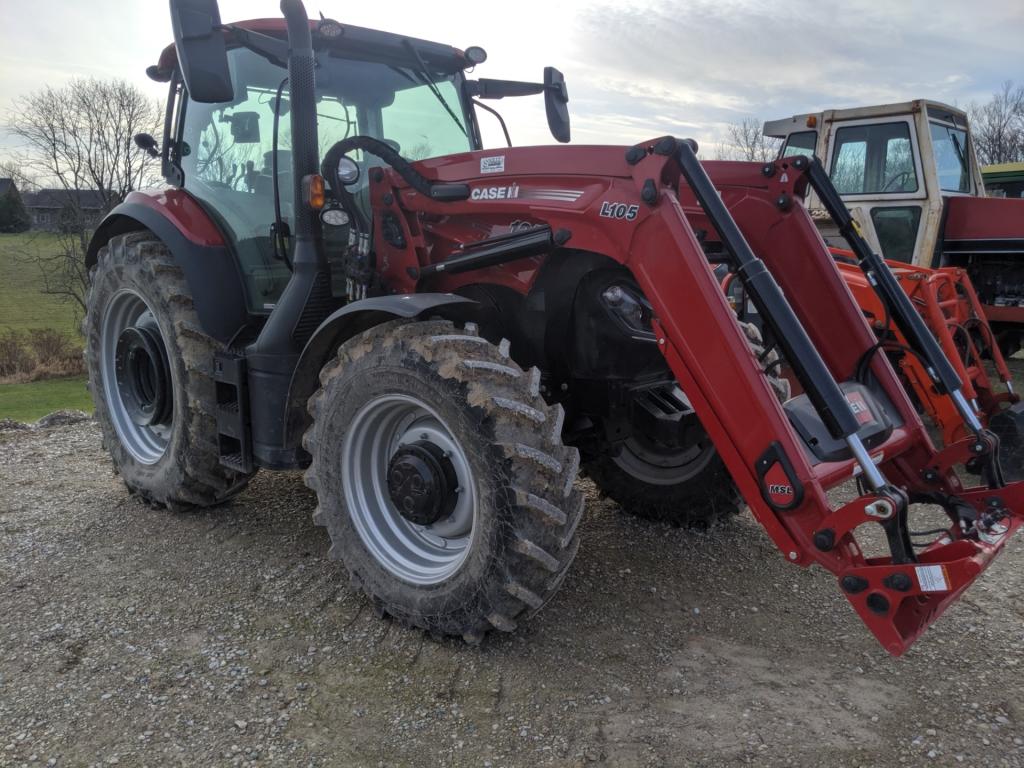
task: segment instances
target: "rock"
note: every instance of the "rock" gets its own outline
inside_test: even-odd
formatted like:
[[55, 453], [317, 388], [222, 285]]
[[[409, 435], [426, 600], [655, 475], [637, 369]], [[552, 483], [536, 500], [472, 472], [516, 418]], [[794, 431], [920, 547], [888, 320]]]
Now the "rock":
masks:
[[0, 419], [0, 432], [7, 431], [24, 431], [32, 429], [30, 425], [8, 418]]

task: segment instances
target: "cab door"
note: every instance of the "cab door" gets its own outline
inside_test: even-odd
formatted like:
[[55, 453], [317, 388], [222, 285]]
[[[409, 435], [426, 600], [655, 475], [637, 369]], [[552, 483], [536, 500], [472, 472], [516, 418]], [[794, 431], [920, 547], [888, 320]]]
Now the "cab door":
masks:
[[887, 259], [912, 263], [921, 233], [922, 216], [927, 193], [920, 157], [920, 149], [912, 117], [874, 118], [833, 122], [828, 141], [827, 169], [834, 184], [869, 241]]

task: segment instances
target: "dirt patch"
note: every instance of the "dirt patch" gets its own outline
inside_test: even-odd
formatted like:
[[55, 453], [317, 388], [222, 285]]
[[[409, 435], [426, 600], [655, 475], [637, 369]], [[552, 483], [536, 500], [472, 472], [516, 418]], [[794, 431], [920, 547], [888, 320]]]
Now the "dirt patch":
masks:
[[1024, 765], [1024, 608], [1024, 544], [1018, 539], [960, 602], [901, 661], [889, 658], [862, 627], [828, 575], [786, 564], [748, 514], [702, 534], [631, 520], [581, 486], [589, 496], [579, 556], [562, 589], [541, 615], [511, 636], [489, 637], [480, 648], [433, 640], [378, 618], [326, 556], [327, 536], [310, 521], [315, 502], [297, 474], [262, 474], [230, 505], [192, 515], [155, 511], [128, 496], [99, 447], [98, 429], [88, 423], [0, 437], [0, 766], [89, 764], [423, 766], [723, 765]]

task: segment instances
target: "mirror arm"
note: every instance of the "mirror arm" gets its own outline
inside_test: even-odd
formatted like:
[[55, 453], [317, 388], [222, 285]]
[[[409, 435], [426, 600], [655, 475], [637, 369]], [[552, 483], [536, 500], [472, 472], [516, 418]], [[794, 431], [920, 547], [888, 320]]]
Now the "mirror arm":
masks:
[[466, 81], [467, 93], [480, 99], [500, 99], [506, 97], [515, 97], [542, 94], [545, 89], [545, 85], [541, 83], [532, 83], [520, 81], [497, 80], [482, 78], [475, 81]]
[[286, 41], [231, 25], [222, 25], [221, 29], [231, 34], [232, 38], [244, 47], [258, 54], [269, 61], [287, 69], [288, 61], [288, 46]]

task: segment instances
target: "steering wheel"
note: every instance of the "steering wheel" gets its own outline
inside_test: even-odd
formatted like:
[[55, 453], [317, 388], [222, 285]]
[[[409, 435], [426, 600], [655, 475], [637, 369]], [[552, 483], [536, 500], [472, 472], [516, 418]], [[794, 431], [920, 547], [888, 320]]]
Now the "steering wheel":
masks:
[[[898, 182], [900, 187], [909, 179], [911, 175], [910, 171], [905, 170], [897, 173], [888, 179], [884, 184], [881, 191], [885, 192], [889, 191], [891, 186]], [[904, 191], [901, 188], [899, 191]]]

